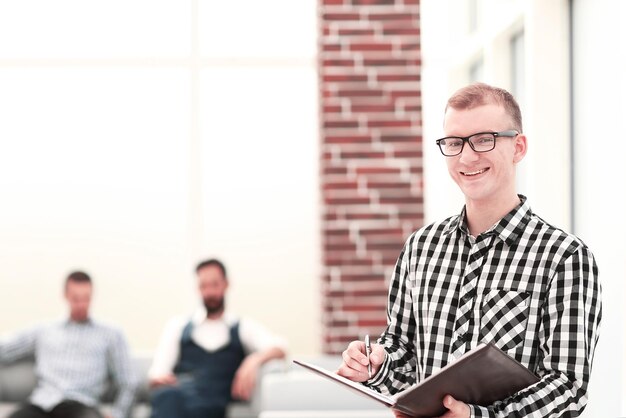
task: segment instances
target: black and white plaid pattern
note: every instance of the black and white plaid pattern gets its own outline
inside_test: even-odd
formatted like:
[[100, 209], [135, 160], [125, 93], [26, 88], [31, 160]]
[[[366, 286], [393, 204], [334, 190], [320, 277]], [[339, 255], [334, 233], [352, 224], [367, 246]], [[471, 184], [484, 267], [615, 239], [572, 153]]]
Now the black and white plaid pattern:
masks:
[[410, 235], [398, 259], [390, 285], [388, 312], [388, 327], [379, 340], [388, 353], [380, 372], [369, 382], [370, 386], [384, 393], [394, 394], [427, 377], [482, 342], [492, 342], [539, 376], [540, 382], [508, 398], [487, 407], [471, 405], [472, 417], [524, 417], [537, 418], [578, 416], [586, 405], [588, 382], [601, 319], [600, 285], [593, 255], [581, 240], [550, 225], [532, 213], [524, 196], [520, 196], [521, 204], [489, 230], [475, 238], [469, 234], [465, 222], [465, 213], [425, 227]]

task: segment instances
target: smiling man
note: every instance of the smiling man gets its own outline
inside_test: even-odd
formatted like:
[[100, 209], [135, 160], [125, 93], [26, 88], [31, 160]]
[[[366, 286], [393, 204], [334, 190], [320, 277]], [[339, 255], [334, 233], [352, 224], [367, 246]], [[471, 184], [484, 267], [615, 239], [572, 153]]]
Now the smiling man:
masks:
[[[422, 228], [409, 237], [398, 259], [391, 282], [388, 306], [388, 327], [372, 348], [371, 363], [374, 377], [368, 377], [364, 343], [353, 341], [344, 352], [339, 374], [389, 394], [394, 394], [427, 377], [483, 342], [491, 342], [539, 376], [540, 382], [489, 406], [468, 405], [447, 395], [442, 401], [447, 410], [444, 418], [491, 417], [495, 418], [514, 417], [545, 418], [578, 416], [586, 406], [588, 385], [601, 317], [600, 286], [594, 256], [580, 239], [549, 224], [533, 213], [525, 197], [516, 193], [516, 166], [527, 153], [527, 138], [523, 133], [520, 109], [512, 95], [505, 90], [483, 84], [474, 84], [458, 90], [448, 101], [444, 119], [444, 137], [435, 141], [446, 161], [449, 173], [464, 195], [466, 204], [460, 214]], [[407, 416], [395, 411], [397, 418]]]

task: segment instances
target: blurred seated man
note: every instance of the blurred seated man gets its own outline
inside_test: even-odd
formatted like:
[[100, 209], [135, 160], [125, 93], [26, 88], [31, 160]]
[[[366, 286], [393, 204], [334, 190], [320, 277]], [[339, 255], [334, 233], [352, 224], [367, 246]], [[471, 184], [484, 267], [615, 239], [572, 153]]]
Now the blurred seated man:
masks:
[[149, 372], [150, 384], [153, 389], [152, 398], [152, 418], [224, 418], [227, 405], [233, 399], [249, 400], [254, 388], [258, 371], [261, 365], [272, 359], [285, 357], [286, 345], [284, 340], [273, 335], [259, 324], [249, 319], [240, 319], [224, 311], [224, 300], [228, 285], [226, 270], [223, 264], [215, 258], [199, 263], [196, 269], [198, 289], [203, 303], [191, 317], [170, 320], [162, 336]]
[[110, 375], [115, 380], [119, 390], [113, 410], [107, 417], [118, 418], [126, 418], [132, 405], [137, 384], [137, 380], [131, 368], [128, 347], [123, 333], [117, 329], [94, 320], [88, 315], [92, 296], [92, 280], [85, 272], [76, 271], [70, 274], [65, 281], [65, 296], [69, 309], [69, 318], [61, 321], [39, 326], [6, 339], [0, 340], [0, 362], [6, 363], [34, 355], [37, 380], [37, 385], [30, 397], [29, 402], [13, 413], [9, 418], [103, 418], [97, 408], [100, 397], [105, 389]]

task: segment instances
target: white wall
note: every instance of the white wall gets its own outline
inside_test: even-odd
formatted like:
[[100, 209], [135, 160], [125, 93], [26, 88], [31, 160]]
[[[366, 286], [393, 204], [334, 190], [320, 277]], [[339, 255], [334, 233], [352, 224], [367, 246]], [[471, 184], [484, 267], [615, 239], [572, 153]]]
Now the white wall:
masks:
[[0, 335], [39, 321], [66, 314], [60, 291], [64, 277], [71, 269], [84, 269], [93, 276], [96, 286], [94, 314], [124, 327], [134, 351], [152, 352], [167, 317], [190, 311], [196, 302], [193, 269], [198, 261], [211, 255], [224, 259], [233, 282], [227, 306], [244, 315], [252, 315], [289, 339], [293, 353], [311, 353], [320, 350], [317, 134], [316, 35], [316, 2], [234, 0], [225, 2], [166, 0], [60, 1], [0, 1], [0, 189], [3, 195], [0, 228]]
[[626, 204], [626, 167], [620, 147], [623, 143], [622, 125], [626, 117], [626, 82], [624, 78], [626, 71], [626, 31], [622, 23], [626, 17], [626, 2], [607, 0], [576, 0], [574, 4], [574, 87], [575, 101], [574, 128], [576, 144], [575, 155], [576, 232], [589, 245], [597, 259], [603, 290], [603, 321], [590, 390], [592, 394], [587, 417], [607, 417], [626, 416], [626, 347], [624, 343], [626, 311], [624, 307], [626, 271], [625, 245], [623, 240], [626, 235], [626, 221], [624, 215]]

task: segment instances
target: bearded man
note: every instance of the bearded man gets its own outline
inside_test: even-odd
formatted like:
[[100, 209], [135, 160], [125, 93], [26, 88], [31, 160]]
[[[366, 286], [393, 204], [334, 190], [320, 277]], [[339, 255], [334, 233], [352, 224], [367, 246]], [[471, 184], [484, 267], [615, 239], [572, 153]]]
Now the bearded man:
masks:
[[240, 319], [226, 312], [224, 300], [229, 283], [224, 265], [219, 260], [209, 259], [198, 264], [196, 271], [198, 288], [203, 304], [190, 316], [172, 319], [166, 326], [157, 349], [149, 374], [151, 390], [152, 418], [225, 418], [228, 404], [234, 399], [248, 400], [252, 394], [260, 367], [268, 360], [285, 357], [286, 347], [285, 340], [272, 334], [258, 323], [250, 319]]

